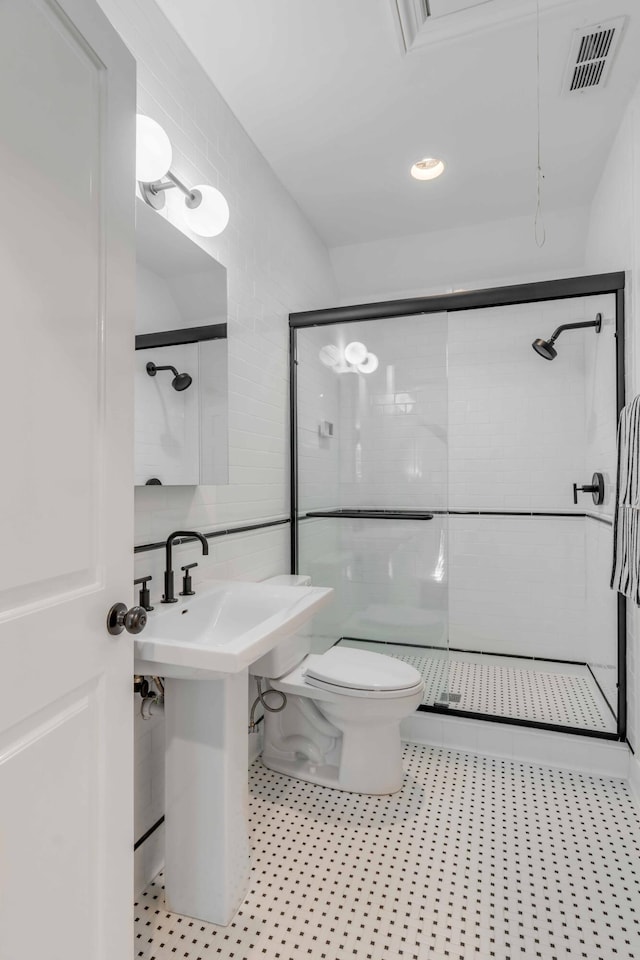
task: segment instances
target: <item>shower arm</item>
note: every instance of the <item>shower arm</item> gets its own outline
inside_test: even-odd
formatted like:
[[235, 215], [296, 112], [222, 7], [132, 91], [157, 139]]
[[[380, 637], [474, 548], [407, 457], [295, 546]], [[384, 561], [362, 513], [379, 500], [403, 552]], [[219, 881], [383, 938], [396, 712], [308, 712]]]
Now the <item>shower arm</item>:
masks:
[[567, 323], [559, 326], [554, 332], [548, 342], [553, 345], [561, 333], [566, 330], [592, 327], [596, 327], [596, 333], [600, 333], [602, 325], [602, 314], [597, 314], [595, 321], [590, 321]]
[[167, 370], [171, 370], [175, 377], [179, 376], [177, 368], [172, 365], [157, 365], [153, 364], [154, 373], [149, 373], [148, 364], [147, 367], [147, 371], [150, 376], [155, 376], [156, 372], [161, 371]]

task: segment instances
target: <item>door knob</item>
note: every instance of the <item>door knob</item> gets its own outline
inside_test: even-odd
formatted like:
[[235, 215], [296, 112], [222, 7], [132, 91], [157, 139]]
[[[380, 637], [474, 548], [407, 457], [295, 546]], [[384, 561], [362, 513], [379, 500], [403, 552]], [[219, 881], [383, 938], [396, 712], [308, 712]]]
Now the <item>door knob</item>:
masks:
[[147, 622], [147, 612], [140, 606], [134, 606], [129, 609], [124, 603], [116, 603], [110, 609], [107, 616], [107, 628], [109, 635], [118, 636], [125, 630], [132, 634], [140, 634], [144, 629]]

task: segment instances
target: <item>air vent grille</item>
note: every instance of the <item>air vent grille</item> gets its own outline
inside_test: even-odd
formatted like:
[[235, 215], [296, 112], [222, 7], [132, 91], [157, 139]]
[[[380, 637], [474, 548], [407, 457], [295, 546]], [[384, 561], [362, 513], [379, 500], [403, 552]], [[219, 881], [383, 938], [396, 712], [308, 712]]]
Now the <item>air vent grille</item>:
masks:
[[575, 31], [567, 71], [565, 85], [567, 92], [577, 92], [603, 86], [607, 80], [613, 61], [614, 56], [621, 38], [626, 18], [622, 17], [605, 23]]

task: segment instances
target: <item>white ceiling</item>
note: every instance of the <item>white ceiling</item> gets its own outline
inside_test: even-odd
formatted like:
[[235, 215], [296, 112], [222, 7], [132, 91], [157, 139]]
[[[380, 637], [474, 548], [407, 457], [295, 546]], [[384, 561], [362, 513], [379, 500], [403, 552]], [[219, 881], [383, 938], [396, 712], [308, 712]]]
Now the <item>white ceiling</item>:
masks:
[[[450, 36], [435, 33], [436, 39], [404, 52], [395, 4], [404, 0], [157, 0], [279, 177], [330, 247], [525, 215], [535, 210], [536, 128], [536, 55], [535, 0], [488, 0], [473, 9], [447, 17]], [[640, 75], [640, 12], [637, 0], [541, 0], [542, 145], [545, 176], [544, 201], [547, 210], [567, 209], [590, 202], [625, 106]], [[574, 29], [624, 14], [630, 18], [607, 86], [584, 94], [565, 95], [560, 92]], [[425, 155], [444, 158], [448, 170], [438, 181], [414, 182], [407, 173], [412, 163]]]

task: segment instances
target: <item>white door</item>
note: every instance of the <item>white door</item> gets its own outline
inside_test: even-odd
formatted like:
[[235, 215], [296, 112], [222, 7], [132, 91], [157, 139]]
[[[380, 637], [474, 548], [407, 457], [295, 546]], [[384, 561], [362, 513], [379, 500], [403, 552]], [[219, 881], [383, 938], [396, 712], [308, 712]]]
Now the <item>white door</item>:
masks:
[[133, 380], [135, 67], [130, 55], [93, 0], [0, 0], [0, 687], [0, 959], [9, 960], [125, 960], [131, 955], [132, 775], [132, 637], [108, 635], [105, 622], [108, 609], [115, 601], [132, 601], [132, 386]]

